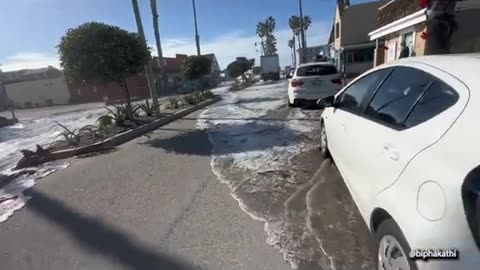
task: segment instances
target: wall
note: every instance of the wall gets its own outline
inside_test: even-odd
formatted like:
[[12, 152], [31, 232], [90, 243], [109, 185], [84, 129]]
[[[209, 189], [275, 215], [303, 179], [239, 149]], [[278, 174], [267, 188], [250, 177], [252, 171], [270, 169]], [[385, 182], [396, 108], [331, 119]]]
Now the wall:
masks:
[[426, 28], [426, 23], [422, 23], [415, 26], [415, 50], [416, 56], [423, 56], [425, 53], [425, 40], [421, 38], [421, 36], [424, 31], [426, 32], [427, 26]]
[[347, 75], [347, 77], [354, 77], [359, 75], [373, 67], [373, 61], [369, 62], [355, 63], [347, 63], [345, 66], [345, 71]]
[[[101, 102], [107, 99], [111, 101], [116, 100], [123, 100], [126, 96], [124, 88], [117, 83], [112, 82], [108, 83], [86, 83], [75, 81], [70, 83], [71, 102], [74, 103]], [[141, 98], [150, 96], [147, 80], [142, 74], [132, 76], [127, 79], [127, 83], [131, 97], [139, 97]]]
[[70, 96], [68, 86], [63, 76], [59, 78], [49, 79], [31, 81], [8, 84], [5, 87], [6, 93], [9, 99], [12, 100], [17, 108], [25, 108], [28, 101], [34, 107], [38, 107], [56, 105], [63, 105], [68, 103]]
[[[337, 50], [339, 50], [341, 46], [342, 26], [341, 28], [341, 18], [339, 9], [337, 4], [335, 19], [334, 30], [334, 48]], [[335, 26], [336, 28], [337, 23], [339, 23], [339, 38], [336, 38], [336, 31]]]
[[398, 58], [398, 48], [400, 45], [399, 38], [398, 34], [389, 34], [385, 39], [385, 45], [388, 49], [384, 49], [384, 63], [388, 63], [394, 61]]

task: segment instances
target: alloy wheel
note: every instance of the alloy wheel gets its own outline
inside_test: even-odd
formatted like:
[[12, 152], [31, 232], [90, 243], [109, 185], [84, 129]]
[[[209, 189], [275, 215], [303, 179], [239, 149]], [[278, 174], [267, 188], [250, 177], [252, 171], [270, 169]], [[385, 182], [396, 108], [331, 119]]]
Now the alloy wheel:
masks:
[[320, 149], [322, 153], [326, 153], [327, 151], [327, 136], [324, 125], [322, 124], [321, 132], [320, 145]]
[[384, 235], [379, 243], [378, 254], [378, 262], [379, 270], [410, 270], [408, 259], [403, 249], [397, 240], [393, 237], [389, 235]]

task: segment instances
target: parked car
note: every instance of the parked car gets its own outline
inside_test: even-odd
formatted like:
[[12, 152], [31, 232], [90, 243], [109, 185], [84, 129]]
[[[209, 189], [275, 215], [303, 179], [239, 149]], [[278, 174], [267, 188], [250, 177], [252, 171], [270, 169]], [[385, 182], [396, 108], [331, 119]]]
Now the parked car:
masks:
[[338, 92], [341, 87], [341, 77], [336, 68], [333, 64], [324, 62], [317, 62], [300, 65], [296, 70], [289, 83], [288, 90], [288, 106], [293, 107], [316, 102], [319, 98], [332, 95]]
[[293, 77], [295, 73], [295, 68], [291, 68], [287, 74], [286, 73], [286, 78], [289, 79], [293, 78]]
[[[379, 269], [404, 269], [466, 270], [477, 269], [480, 264], [480, 130], [478, 123], [480, 112], [480, 97], [479, 86], [480, 54], [468, 55], [434, 56], [407, 58], [390, 65], [383, 65], [366, 72], [351, 82], [336, 95], [320, 99], [317, 103], [320, 109], [324, 108], [321, 118], [321, 150], [324, 156], [331, 155], [365, 221], [373, 235], [377, 245]], [[417, 249], [440, 250], [458, 249], [458, 260], [410, 260], [409, 253]]]

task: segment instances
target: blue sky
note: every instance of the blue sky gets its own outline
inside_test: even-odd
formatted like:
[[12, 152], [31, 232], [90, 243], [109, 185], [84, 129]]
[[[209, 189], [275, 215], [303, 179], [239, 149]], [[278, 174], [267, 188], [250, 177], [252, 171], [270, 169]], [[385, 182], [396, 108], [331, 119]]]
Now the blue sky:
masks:
[[[7, 70], [22, 68], [33, 68], [48, 65], [59, 66], [55, 47], [66, 30], [88, 21], [99, 21], [116, 25], [131, 31], [137, 30], [130, 0], [0, 0], [0, 31], [1, 35], [0, 48], [0, 69]], [[253, 44], [258, 39], [255, 35], [255, 27], [258, 21], [263, 20], [268, 16], [274, 16], [277, 21], [276, 35], [278, 40], [278, 47], [282, 65], [289, 64], [290, 57], [287, 41], [291, 34], [288, 28], [288, 17], [298, 14], [298, 0], [196, 0], [198, 21], [203, 53], [216, 53], [221, 65], [225, 66], [237, 56], [259, 57]], [[158, 0], [160, 31], [165, 56], [173, 56], [177, 53], [193, 54], [195, 50], [193, 21], [191, 0]], [[303, 0], [304, 14], [312, 17], [313, 24], [307, 35], [308, 45], [324, 44], [328, 36], [335, 10], [335, 0]], [[140, 6], [143, 23], [149, 44], [154, 45], [152, 22], [149, 0], [138, 0]], [[367, 0], [351, 0], [352, 4], [369, 1]]]

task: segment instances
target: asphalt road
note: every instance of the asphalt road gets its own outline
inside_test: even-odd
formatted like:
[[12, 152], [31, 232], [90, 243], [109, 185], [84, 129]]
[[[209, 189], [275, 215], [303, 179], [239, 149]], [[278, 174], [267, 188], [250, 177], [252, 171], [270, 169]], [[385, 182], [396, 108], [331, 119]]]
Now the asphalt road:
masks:
[[[139, 138], [121, 146], [117, 151], [80, 159], [73, 159], [71, 166], [43, 179], [27, 193], [32, 198], [25, 207], [0, 226], [0, 254], [1, 270], [22, 269], [48, 270], [59, 269], [250, 269], [291, 269], [279, 252], [266, 244], [263, 224], [250, 218], [238, 207], [238, 203], [230, 197], [227, 187], [219, 182], [210, 170], [210, 156], [211, 147], [206, 133], [195, 131], [195, 138], [182, 140], [181, 135], [195, 128], [197, 113], [157, 130], [148, 137]], [[194, 153], [186, 154], [171, 149], [194, 148]]]

